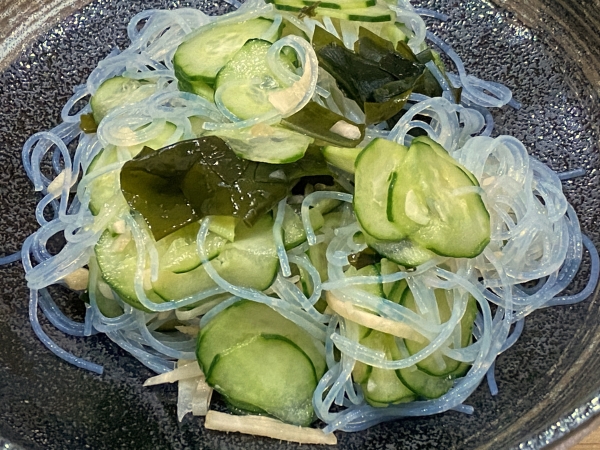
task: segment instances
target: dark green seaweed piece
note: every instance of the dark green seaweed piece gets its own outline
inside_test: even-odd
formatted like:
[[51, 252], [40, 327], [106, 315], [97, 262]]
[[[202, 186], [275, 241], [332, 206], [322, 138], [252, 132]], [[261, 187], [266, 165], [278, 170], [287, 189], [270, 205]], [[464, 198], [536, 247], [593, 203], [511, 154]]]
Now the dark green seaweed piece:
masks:
[[[306, 106], [296, 113], [286, 118], [282, 119], [282, 124], [286, 127], [332, 145], [343, 147], [356, 147], [364, 138], [365, 125], [355, 123], [346, 118], [315, 102], [311, 101]], [[352, 139], [333, 132], [329, 130], [339, 121], [343, 121], [349, 124], [356, 126], [360, 132], [360, 137]]]
[[354, 51], [361, 56], [375, 62], [379, 62], [385, 56], [394, 51], [393, 43], [383, 38], [363, 27], [359, 27], [359, 37], [354, 46]]
[[311, 153], [301, 160], [290, 164], [271, 164], [254, 162], [239, 158], [221, 138], [210, 136], [180, 142], [156, 151], [146, 148], [132, 160], [126, 163], [121, 172], [121, 189], [130, 206], [142, 214], [157, 240], [192, 222], [209, 215], [230, 215], [241, 219], [249, 226], [271, 209], [290, 192], [292, 188], [302, 176], [330, 174], [319, 151], [320, 161]]
[[88, 133], [94, 133], [97, 131], [98, 125], [95, 120], [92, 113], [87, 113], [89, 114], [82, 114], [80, 117], [80, 128], [83, 132]]
[[401, 111], [406, 103], [412, 91], [408, 90], [399, 94], [391, 96], [378, 93], [377, 89], [374, 94], [375, 100], [374, 102], [365, 102], [364, 107], [366, 125], [379, 123], [387, 120], [393, 117]]
[[340, 40], [321, 28], [316, 28], [313, 43], [320, 65], [331, 74], [348, 97], [356, 101], [366, 114], [366, 124], [380, 123], [399, 115], [411, 91], [433, 97], [441, 96], [443, 91], [439, 83], [425, 66], [425, 62], [432, 61], [443, 68], [435, 53], [428, 50], [415, 55], [405, 42], [399, 42], [395, 49], [391, 42], [360, 26], [359, 35], [353, 51], [347, 49]]
[[334, 77], [341, 89], [343, 89], [349, 97], [354, 100], [361, 106], [367, 101], [372, 100], [372, 92], [376, 89], [396, 79], [393, 75], [380, 68], [377, 62], [366, 59], [346, 48], [335, 43], [331, 43], [323, 47], [316, 51], [320, 66], [322, 67]]

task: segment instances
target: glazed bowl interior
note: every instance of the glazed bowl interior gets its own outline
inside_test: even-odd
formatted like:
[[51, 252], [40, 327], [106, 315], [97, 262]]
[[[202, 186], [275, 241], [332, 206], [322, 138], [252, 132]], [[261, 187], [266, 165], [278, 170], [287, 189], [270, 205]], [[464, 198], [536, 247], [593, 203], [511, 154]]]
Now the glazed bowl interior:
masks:
[[[599, 245], [600, 192], [598, 185], [600, 126], [600, 3], [593, 2], [497, 0], [495, 4], [478, 0], [427, 0], [416, 5], [448, 14], [448, 22], [427, 19], [428, 26], [449, 42], [462, 57], [471, 74], [506, 84], [522, 107], [494, 109], [495, 135], [510, 134], [521, 140], [530, 152], [558, 173], [583, 167], [587, 174], [563, 183], [566, 196], [578, 214], [583, 232]], [[201, 418], [187, 417], [179, 423], [176, 416], [176, 385], [143, 388], [142, 383], [152, 373], [106, 337], [98, 334], [87, 338], [69, 338], [42, 321], [43, 327], [54, 341], [67, 350], [104, 366], [104, 374], [100, 376], [75, 368], [56, 358], [36, 339], [28, 323], [28, 293], [21, 265], [15, 263], [0, 268], [0, 444], [17, 449], [111, 448], [166, 449], [192, 448], [203, 449], [282, 448], [280, 441], [204, 430]], [[526, 319], [524, 333], [514, 346], [498, 357], [495, 370], [499, 393], [493, 397], [485, 381], [466, 402], [476, 409], [472, 415], [452, 412], [385, 423], [359, 433], [337, 433], [339, 449], [381, 448], [386, 449], [446, 449], [537, 448], [557, 446], [576, 440], [600, 413], [600, 352], [600, 301], [596, 293], [580, 304], [538, 310]], [[116, 47], [127, 47], [126, 25], [131, 16], [144, 9], [192, 6], [217, 15], [232, 9], [225, 3], [202, 1], [126, 1], [108, 0], [60, 2], [0, 0], [0, 168], [0, 256], [18, 251], [26, 237], [36, 229], [34, 210], [38, 199], [23, 169], [19, 153], [29, 135], [58, 125], [62, 106], [101, 59]], [[53, 293], [62, 309], [72, 317], [82, 321], [85, 310], [77, 296], [58, 290]], [[587, 282], [590, 264], [588, 255], [569, 293], [579, 292]], [[313, 449], [310, 445], [285, 444], [285, 448]]]

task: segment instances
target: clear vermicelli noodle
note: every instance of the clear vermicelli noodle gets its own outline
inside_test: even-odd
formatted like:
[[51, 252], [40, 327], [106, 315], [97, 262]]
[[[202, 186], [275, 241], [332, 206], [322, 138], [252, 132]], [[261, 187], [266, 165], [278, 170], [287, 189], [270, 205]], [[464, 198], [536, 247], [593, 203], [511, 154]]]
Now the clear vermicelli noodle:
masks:
[[[363, 430], [380, 422], [453, 410], [470, 414], [474, 408], [463, 403], [486, 377], [493, 396], [499, 391], [494, 379], [495, 359], [515, 343], [526, 325], [525, 318], [537, 309], [583, 301], [594, 291], [599, 275], [599, 257], [592, 241], [581, 232], [578, 219], [563, 193], [561, 181], [585, 173], [578, 169], [558, 175], [528, 153], [523, 143], [508, 135], [492, 137], [494, 121], [488, 108], [518, 105], [507, 87], [469, 75], [456, 52], [426, 28], [421, 15], [445, 21], [446, 15], [414, 8], [404, 0], [389, 8], [404, 38], [388, 44], [416, 57], [411, 64], [437, 88], [424, 94], [416, 83], [392, 101], [351, 97], [352, 84], [342, 85], [325, 61], [322, 48], [356, 53], [370, 33], [383, 41], [393, 39], [379, 23], [366, 31], [358, 22], [320, 14], [300, 16], [259, 0], [248, 0], [234, 12], [215, 18], [193, 9], [145, 11], [133, 17], [127, 29], [130, 47], [110, 52], [62, 109], [60, 126], [29, 137], [22, 150], [24, 170], [42, 196], [35, 213], [40, 228], [26, 240], [20, 253], [0, 257], [0, 266], [21, 260], [30, 291], [29, 318], [34, 331], [46, 347], [68, 362], [100, 374], [102, 368], [55, 346], [38, 322], [39, 308], [54, 327], [71, 336], [86, 336], [101, 332], [153, 371], [163, 374], [176, 368], [175, 360], [196, 360], [197, 337], [224, 313], [249, 301], [271, 308], [307, 334], [324, 360], [323, 376], [316, 379], [311, 405], [325, 432]], [[212, 138], [230, 144], [244, 171], [250, 163], [263, 188], [299, 179], [289, 174], [290, 165], [303, 174], [315, 156], [310, 150], [319, 147], [327, 171], [292, 187], [253, 218], [217, 213], [197, 214], [158, 237], [155, 225], [128, 195], [123, 181], [130, 164], [174, 148], [180, 143]], [[449, 181], [461, 180], [442, 194], [448, 202], [476, 198], [490, 224], [484, 244], [475, 252], [457, 253], [426, 231], [433, 221], [452, 215], [408, 188], [397, 198], [396, 172], [391, 173], [383, 216], [389, 227], [375, 237], [360, 210], [359, 167], [368, 150], [382, 141], [405, 154], [402, 165], [422, 142], [441, 166], [461, 169]], [[264, 59], [270, 78], [234, 79], [218, 84], [227, 74], [224, 68], [214, 80], [184, 78], [175, 54], [204, 31], [265, 19], [271, 22], [252, 40], [257, 47], [269, 43]], [[263, 248], [252, 248], [256, 263], [275, 268], [266, 285], [231, 281], [224, 249], [244, 259], [240, 243], [227, 234], [235, 222], [235, 233], [251, 241], [252, 228], [267, 223]], [[364, 380], [394, 371], [408, 377], [423, 372], [448, 388], [429, 396], [410, 385], [405, 397], [377, 399]], [[61, 313], [47, 288], [58, 284], [86, 294], [86, 322], [78, 323]], [[125, 80], [124, 102], [107, 107], [100, 118], [94, 100], [106, 82], [117, 78]], [[266, 161], [248, 152], [262, 144], [283, 148], [293, 142], [290, 132], [303, 134], [303, 152]], [[590, 257], [590, 279], [580, 294], [562, 295], [578, 274], [585, 251]], [[249, 114], [229, 99], [239, 88], [255, 94], [249, 99], [269, 108]], [[458, 74], [447, 71], [435, 56], [421, 64], [430, 43], [451, 58]], [[118, 271], [132, 274], [126, 287], [107, 271], [103, 244], [119, 265]], [[340, 148], [357, 150], [349, 165], [332, 158]], [[66, 241], [59, 253], [49, 252], [48, 242], [57, 235]], [[305, 130], [305, 123], [332, 121], [326, 130]], [[314, 122], [297, 118], [311, 108], [322, 113]], [[161, 284], [167, 275], [179, 280], [181, 291]], [[193, 271], [203, 284], [201, 289], [187, 289]], [[401, 106], [381, 120], [381, 104]], [[82, 131], [85, 118], [92, 117], [98, 128]], [[400, 253], [416, 257], [415, 263], [393, 260]], [[285, 25], [293, 31], [269, 41]], [[399, 216], [411, 219], [404, 229], [396, 223]], [[196, 223], [192, 236], [176, 235]], [[76, 113], [74, 108], [90, 96], [92, 100]], [[178, 180], [186, 194], [187, 172]], [[402, 228], [397, 239], [388, 237]]]

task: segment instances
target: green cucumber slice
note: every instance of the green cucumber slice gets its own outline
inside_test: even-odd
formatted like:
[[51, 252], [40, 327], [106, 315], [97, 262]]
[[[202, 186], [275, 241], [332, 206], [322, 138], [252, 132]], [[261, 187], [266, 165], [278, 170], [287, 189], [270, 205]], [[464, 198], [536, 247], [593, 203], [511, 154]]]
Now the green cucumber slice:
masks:
[[396, 373], [401, 380], [407, 387], [420, 396], [429, 399], [433, 399], [438, 398], [445, 394], [453, 385], [453, 378], [448, 375], [444, 376], [432, 376], [412, 365], [411, 367], [397, 370]]
[[[374, 276], [379, 277], [381, 274], [379, 269], [374, 265], [368, 265], [357, 270], [354, 266], [350, 266], [344, 273], [346, 277], [365, 276]], [[375, 296], [381, 297], [385, 297], [383, 286], [381, 282], [376, 283], [356, 285], [355, 288], [369, 293]]]
[[180, 45], [174, 54], [173, 61], [176, 76], [179, 81], [190, 82], [201, 81], [210, 86], [214, 84], [215, 79], [218, 73], [244, 44], [251, 39], [262, 38], [273, 42], [279, 38], [280, 33], [277, 29], [271, 37], [264, 34], [272, 28], [272, 21], [264, 18], [255, 18], [240, 23], [218, 22], [201, 27], [198, 31]]
[[396, 263], [406, 267], [416, 267], [424, 263], [437, 256], [436, 254], [416, 244], [409, 239], [404, 239], [397, 241], [384, 241], [375, 239], [365, 234], [367, 244], [378, 253]]
[[156, 91], [156, 87], [155, 83], [143, 80], [136, 80], [121, 76], [117, 76], [106, 80], [100, 85], [90, 100], [90, 104], [94, 118], [97, 124], [100, 124], [101, 120], [113, 109], [120, 106], [136, 103], [152, 95]]
[[[263, 115], [275, 109], [269, 100], [269, 94], [283, 87], [280, 82], [270, 68], [267, 59], [267, 55], [272, 43], [261, 39], [251, 39], [246, 42], [221, 69], [216, 77], [215, 86], [218, 96], [225, 107], [238, 118], [243, 120]], [[280, 60], [292, 72], [294, 68], [293, 61], [291, 61], [282, 54]]]
[[392, 204], [393, 194], [396, 190], [396, 184], [403, 181], [398, 181], [398, 173], [401, 169], [407, 153], [406, 147], [386, 139], [378, 138], [372, 141], [361, 151], [356, 160], [355, 167], [355, 184], [354, 209], [358, 220], [363, 229], [371, 236], [377, 239], [397, 241], [404, 238], [412, 229], [393, 219], [392, 212], [396, 206]]
[[322, 1], [318, 0], [267, 0], [267, 3], [273, 3], [277, 6], [285, 6], [301, 8], [317, 4], [319, 8], [330, 9], [336, 9], [340, 10], [351, 9], [364, 8], [376, 5], [376, 0], [326, 0]]
[[[395, 21], [396, 14], [385, 5], [375, 4], [377, 5], [361, 8], [335, 9], [318, 7], [314, 8], [313, 13], [317, 16], [328, 16], [332, 18], [361, 22], [390, 22]], [[280, 10], [299, 12], [306, 6], [301, 6], [286, 4], [279, 4], [275, 3], [275, 7]]]
[[[431, 355], [417, 363], [418, 368], [429, 375], [436, 376], [443, 376], [453, 374], [456, 376], [462, 376], [458, 370], [462, 363], [442, 354], [439, 349]], [[477, 313], [477, 307], [475, 299], [469, 295], [465, 312], [459, 323], [461, 330], [461, 347], [467, 347], [471, 341], [473, 324]], [[451, 292], [440, 289], [436, 289], [435, 294], [440, 316], [441, 323], [447, 322], [451, 315], [451, 309], [447, 293]], [[402, 300], [402, 305], [418, 313], [414, 297], [408, 288], [404, 294]], [[418, 343], [414, 341], [405, 339], [404, 341], [408, 352], [412, 355], [423, 349], [429, 343]], [[440, 360], [443, 360], [445, 367], [439, 365]]]
[[315, 341], [307, 332], [266, 305], [246, 300], [243, 300], [232, 305], [216, 316], [201, 332], [198, 338], [197, 357], [202, 368], [206, 371], [210, 368], [214, 358], [219, 354], [226, 352], [240, 343], [261, 334], [280, 335], [290, 340], [307, 354], [311, 361], [319, 378], [323, 375], [326, 369], [323, 345]]
[[[116, 169], [99, 176], [91, 181], [88, 188], [90, 192], [90, 200], [89, 207], [92, 214], [98, 215], [103, 207], [110, 205], [113, 208], [116, 204], [120, 207], [128, 207], [120, 189], [120, 171]], [[145, 146], [155, 149], [159, 149], [168, 143], [176, 129], [175, 125], [167, 122], [158, 136], [144, 143], [133, 146], [127, 147], [132, 156], [137, 155], [141, 149]], [[116, 147], [112, 146], [108, 146], [95, 157], [87, 168], [86, 176], [109, 165], [118, 162], [118, 155]]]
[[[284, 244], [286, 250], [292, 249], [306, 240], [306, 233], [303, 226], [302, 220], [298, 214], [294, 211], [292, 207], [286, 204], [282, 228]], [[313, 208], [309, 210], [309, 218], [314, 230], [316, 231], [322, 227], [324, 222], [324, 218], [317, 209]]]
[[[310, 137], [283, 127], [260, 124], [250, 128], [220, 130], [214, 134], [225, 140], [236, 155], [241, 158], [253, 161], [275, 164], [284, 164], [294, 162], [302, 158], [305, 154], [309, 146], [315, 140]], [[235, 101], [245, 102], [242, 96], [235, 96]]]
[[[442, 354], [440, 350], [436, 350], [434, 353], [417, 363], [418, 368], [422, 370], [426, 373], [435, 376], [441, 376], [446, 375], [458, 368], [459, 362]], [[451, 311], [446, 295], [447, 290], [435, 289], [435, 295], [441, 323], [445, 323], [450, 319]], [[416, 302], [410, 289], [406, 289], [402, 299], [402, 306], [404, 306], [412, 311], [419, 313], [417, 309]], [[429, 343], [419, 343], [406, 339], [404, 340], [408, 352], [412, 355], [423, 349]]]
[[[380, 406], [409, 401], [414, 400], [415, 397], [414, 392], [404, 385], [397, 375], [395, 370], [372, 367], [367, 381], [362, 383], [364, 395], [367, 402], [374, 406]], [[388, 334], [373, 330], [364, 338], [360, 342], [371, 349], [385, 352], [388, 359], [399, 359], [399, 353], [393, 336]]]
[[253, 227], [249, 227], [240, 221], [235, 231], [235, 240], [226, 244], [219, 255], [211, 261], [214, 268], [226, 281], [235, 285], [260, 290], [264, 290], [270, 286], [276, 275], [279, 261], [277, 256], [272, 229], [273, 219], [269, 214], [260, 218]]
[[[398, 264], [386, 258], [382, 258], [379, 264], [380, 273], [383, 277], [383, 275], [390, 275], [395, 273], [399, 271]], [[385, 297], [389, 299], [390, 294], [393, 289], [400, 281], [395, 282], [388, 282], [382, 283], [383, 293]]]
[[[200, 257], [198, 253], [196, 240], [200, 227], [200, 222], [194, 222], [170, 234], [159, 240], [156, 244], [156, 248], [160, 256], [159, 265], [162, 270], [169, 271], [176, 273], [183, 273], [194, 269], [201, 264]], [[205, 247], [209, 259], [213, 258], [219, 254], [226, 241], [221, 237], [209, 232], [207, 237]]]
[[291, 341], [281, 336], [271, 335], [258, 335], [224, 353], [219, 354], [214, 360], [206, 376], [206, 382], [230, 401], [238, 404], [249, 404], [287, 423], [307, 427], [314, 419], [314, 412], [312, 404], [312, 396], [318, 381], [311, 361], [301, 349]]
[[[122, 300], [134, 307], [146, 311], [147, 310], [140, 302], [135, 292], [134, 281], [136, 277], [137, 259], [137, 252], [134, 241], [128, 231], [121, 234], [114, 233], [108, 228], [100, 237], [95, 247], [95, 253], [104, 281], [120, 296]], [[145, 289], [146, 296], [152, 301], [156, 303], [162, 303], [163, 299], [151, 289]], [[150, 285], [149, 274], [143, 274], [148, 278], [143, 286]]]
[[173, 301], [182, 299], [192, 295], [212, 288], [217, 286], [216, 284], [208, 274], [204, 266], [202, 265], [183, 273], [176, 273], [169, 270], [160, 270], [156, 281], [152, 283], [153, 290], [162, 298], [167, 301]]
[[363, 149], [361, 148], [351, 148], [331, 146], [326, 146], [322, 148], [323, 156], [328, 163], [348, 173], [355, 173], [355, 162], [358, 156]]
[[471, 258], [481, 253], [490, 240], [490, 217], [479, 193], [473, 190], [478, 186], [459, 164], [448, 155], [422, 141], [418, 141], [412, 144], [397, 175], [403, 183], [397, 183], [393, 191], [392, 199], [393, 203], [392, 214], [394, 223], [409, 230], [410, 238], [414, 243], [435, 253], [446, 256]]

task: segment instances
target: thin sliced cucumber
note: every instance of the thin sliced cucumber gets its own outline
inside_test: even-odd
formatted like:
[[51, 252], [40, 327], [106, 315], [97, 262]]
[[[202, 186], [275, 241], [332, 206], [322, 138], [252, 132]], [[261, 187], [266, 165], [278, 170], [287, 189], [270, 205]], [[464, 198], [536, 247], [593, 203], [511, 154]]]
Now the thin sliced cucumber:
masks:
[[376, 5], [376, 0], [322, 0], [324, 1], [316, 0], [267, 0], [267, 3], [273, 3], [277, 6], [287, 6], [301, 8], [317, 4], [319, 8], [330, 9], [336, 9], [340, 10], [351, 9], [364, 8]]
[[[238, 157], [248, 160], [273, 164], [281, 164], [290, 163], [301, 159], [314, 139], [303, 134], [275, 125], [267, 125], [262, 123], [250, 128], [217, 130], [214, 134], [225, 140], [230, 147]], [[242, 104], [247, 104], [241, 95], [234, 97], [233, 101]]]
[[[417, 364], [418, 368], [430, 375], [435, 376], [442, 376], [449, 375], [457, 371], [461, 363], [453, 359], [442, 354], [440, 350], [436, 350], [433, 354], [424, 359]], [[459, 323], [461, 332], [461, 346], [466, 347], [471, 342], [472, 331], [474, 320], [477, 313], [476, 301], [469, 295], [465, 312]], [[436, 289], [435, 294], [441, 322], [446, 322], [451, 317], [451, 308], [448, 297], [452, 292], [440, 289]], [[409, 288], [404, 293], [402, 300], [402, 305], [418, 313], [415, 300]], [[411, 355], [416, 353], [423, 349], [428, 343], [418, 343], [414, 341], [405, 339], [405, 344], [408, 351]], [[456, 376], [461, 376], [458, 372]]]
[[[395, 21], [396, 14], [386, 6], [379, 4], [372, 6], [363, 8], [335, 9], [316, 7], [313, 12], [316, 16], [327, 16], [333, 18], [359, 22], [390, 22]], [[301, 7], [284, 4], [275, 4], [276, 9], [296, 12], [300, 12], [303, 8]]]
[[392, 203], [392, 196], [397, 184], [404, 181], [398, 177], [398, 172], [401, 168], [407, 153], [406, 147], [386, 139], [378, 138], [372, 141], [361, 151], [356, 160], [355, 167], [355, 184], [354, 209], [358, 220], [363, 229], [371, 236], [377, 239], [397, 241], [404, 238], [412, 229], [393, 219], [392, 212], [395, 207]]
[[363, 148], [351, 148], [331, 146], [326, 146], [322, 148], [323, 156], [328, 163], [348, 173], [355, 173], [355, 162], [362, 149]]
[[[414, 392], [404, 385], [397, 375], [395, 370], [373, 367], [370, 372], [367, 381], [362, 383], [365, 398], [372, 406], [379, 406], [408, 401], [412, 401], [415, 397]], [[359, 342], [364, 345], [374, 350], [385, 352], [387, 359], [399, 359], [399, 352], [393, 337], [394, 336], [374, 330]]]
[[[306, 240], [306, 233], [303, 226], [302, 220], [298, 214], [294, 211], [292, 207], [286, 204], [285, 209], [285, 213], [282, 228], [284, 240], [284, 247], [288, 250], [297, 246]], [[317, 209], [313, 208], [309, 210], [309, 215], [310, 221], [315, 231], [319, 229], [323, 226], [324, 221], [323, 217]]]
[[197, 358], [202, 368], [207, 371], [210, 367], [216, 355], [227, 351], [240, 343], [261, 334], [280, 335], [292, 341], [307, 354], [315, 368], [316, 374], [319, 378], [324, 374], [326, 367], [323, 345], [317, 342], [305, 331], [289, 320], [285, 318], [268, 306], [245, 300], [234, 304], [216, 316], [206, 327], [202, 329], [198, 339], [197, 352]]
[[106, 80], [100, 85], [92, 97], [90, 103], [95, 121], [98, 125], [104, 117], [113, 109], [123, 105], [136, 103], [152, 95], [156, 90], [156, 84], [151, 82], [142, 80], [136, 80], [121, 76], [117, 76]]
[[259, 335], [215, 357], [206, 377], [206, 381], [225, 397], [238, 405], [249, 404], [264, 411], [268, 414], [290, 424], [308, 426], [314, 419], [314, 412], [312, 404], [312, 396], [318, 381], [311, 361], [305, 353], [291, 341], [281, 336], [273, 335]]
[[473, 257], [481, 253], [490, 240], [490, 217], [480, 195], [476, 190], [479, 186], [473, 183], [471, 176], [446, 153], [423, 142], [418, 141], [412, 144], [398, 173], [398, 177], [402, 182], [396, 184], [392, 197], [393, 205], [391, 209], [394, 223], [411, 230], [410, 239], [419, 246], [441, 255], [455, 257]]
[[182, 299], [217, 286], [209, 275], [202, 264], [193, 269], [179, 274], [169, 270], [160, 270], [156, 281], [152, 283], [153, 290], [162, 298], [167, 301], [173, 301]]
[[238, 286], [263, 290], [269, 287], [276, 275], [279, 261], [277, 256], [272, 229], [274, 219], [269, 215], [265, 215], [259, 219], [253, 227], [249, 227], [240, 221], [235, 231], [235, 240], [226, 244], [219, 255], [210, 262], [222, 278], [230, 283]]
[[[238, 118], [243, 120], [263, 115], [275, 109], [269, 100], [269, 94], [284, 87], [271, 70], [266, 56], [273, 43], [259, 39], [250, 39], [242, 46], [219, 72], [216, 78], [215, 84], [218, 100], [232, 113]], [[294, 69], [293, 62], [281, 54], [280, 61], [291, 73]]]
[[402, 279], [394, 283], [388, 295], [387, 294], [387, 299], [395, 303], [400, 304], [403, 295], [405, 290], [409, 288], [406, 280]]
[[416, 244], [409, 239], [404, 239], [397, 241], [388, 241], [378, 240], [366, 235], [367, 244], [379, 254], [405, 267], [416, 267], [428, 261], [436, 256], [436, 254]]
[[[418, 368], [431, 375], [436, 376], [441, 376], [446, 375], [458, 368], [459, 362], [442, 354], [441, 350], [436, 350], [434, 353], [417, 363]], [[451, 311], [446, 295], [446, 290], [436, 289], [435, 295], [441, 323], [445, 323], [450, 319]], [[402, 305], [415, 312], [419, 313], [414, 297], [409, 288], [404, 293], [402, 300]], [[411, 355], [416, 353], [424, 348], [429, 343], [419, 343], [411, 340], [405, 339], [405, 344], [407, 349]]]
[[174, 55], [173, 60], [176, 76], [179, 81], [195, 82], [201, 81], [212, 87], [218, 73], [244, 44], [251, 39], [261, 38], [273, 42], [279, 38], [280, 30], [274, 30], [273, 36], [264, 36], [272, 27], [272, 21], [264, 18], [258, 18], [239, 23], [222, 23], [218, 22], [202, 27], [193, 35], [179, 46]]
[[235, 238], [235, 229], [239, 223], [239, 219], [232, 216], [226, 216], [222, 215], [220, 216], [212, 216], [208, 228], [210, 232], [215, 234], [231, 242], [233, 242]]
[[432, 376], [421, 370], [415, 366], [410, 366], [412, 367], [397, 370], [396, 373], [401, 380], [407, 387], [420, 396], [429, 399], [433, 399], [438, 398], [445, 394], [453, 385], [453, 379], [449, 375], [443, 376]]
[[[183, 273], [194, 269], [201, 264], [200, 257], [197, 250], [196, 238], [200, 227], [200, 222], [194, 222], [168, 235], [161, 239], [155, 244], [160, 257], [159, 265], [162, 270], [169, 271], [176, 273]], [[226, 241], [221, 237], [209, 232], [206, 241], [205, 249], [210, 260], [219, 254]]]
[[[121, 234], [114, 233], [108, 228], [100, 237], [95, 247], [95, 251], [98, 263], [104, 280], [121, 298], [121, 299], [137, 309], [146, 310], [140, 302], [135, 292], [134, 281], [136, 279], [137, 257], [137, 253], [133, 239], [128, 231]], [[147, 279], [144, 283], [145, 291], [146, 296], [152, 301], [156, 303], [162, 303], [163, 299], [150, 288], [146, 288], [150, 285], [150, 273], [143, 273]]]
[[[395, 273], [399, 271], [398, 264], [386, 258], [382, 258], [379, 264], [380, 272], [382, 276], [386, 275], [390, 275]], [[390, 294], [393, 289], [397, 283], [400, 283], [400, 281], [396, 282], [388, 282], [382, 283], [383, 293], [385, 297], [389, 299]]]
[[[367, 265], [358, 270], [353, 266], [351, 266], [346, 270], [345, 275], [347, 277], [363, 276], [376, 277], [380, 277], [381, 274], [379, 269], [374, 265]], [[376, 282], [378, 283], [363, 284], [355, 286], [356, 289], [359, 289], [375, 296], [381, 297], [385, 297], [383, 286], [381, 282]]]

